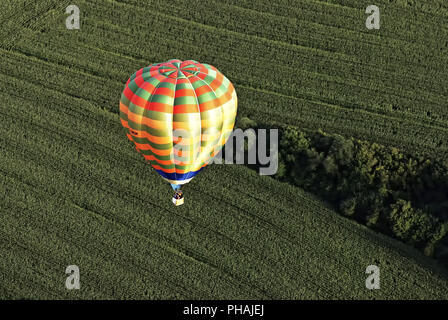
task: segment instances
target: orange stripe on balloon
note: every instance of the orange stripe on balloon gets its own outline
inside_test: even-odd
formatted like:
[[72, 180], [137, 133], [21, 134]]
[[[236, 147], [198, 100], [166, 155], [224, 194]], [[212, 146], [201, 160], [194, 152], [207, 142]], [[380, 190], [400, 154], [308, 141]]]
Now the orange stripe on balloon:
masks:
[[175, 93], [175, 98], [187, 96], [191, 96], [194, 97], [195, 95], [195, 94], [194, 90], [190, 89], [177, 89]]
[[173, 105], [171, 104], [167, 104], [156, 102], [152, 102], [148, 104], [146, 109], [148, 109], [152, 111], [163, 112], [168, 113], [172, 113], [173, 109]]
[[150, 150], [151, 146], [148, 144], [141, 144], [134, 141], [135, 145], [141, 150]]
[[121, 119], [120, 119], [122, 126], [126, 128], [130, 128], [129, 127], [128, 121]]
[[218, 104], [223, 105], [227, 102], [231, 100], [231, 98], [232, 98], [230, 94], [224, 93], [226, 94], [221, 95], [218, 99]]
[[173, 97], [175, 93], [172, 89], [164, 87], [159, 87], [161, 88], [157, 88], [153, 93], [153, 94], [169, 96], [169, 97]]
[[128, 120], [129, 120], [135, 123], [139, 123], [141, 122], [143, 117], [142, 115], [138, 115], [130, 111], [129, 111], [127, 115], [128, 115]]
[[174, 173], [175, 171], [175, 169], [174, 168], [170, 169], [167, 169], [160, 167], [161, 166], [154, 164], [152, 161], [151, 164], [154, 169], [162, 171], [166, 173]]
[[[183, 162], [175, 159], [173, 160], [162, 160], [158, 159], [153, 155], [144, 155], [144, 157], [146, 160], [153, 161], [157, 162], [157, 164], [164, 165], [168, 165], [173, 164], [179, 166], [189, 166], [192, 164], [189, 162]], [[190, 171], [188, 170], [182, 170], [188, 172]], [[179, 170], [181, 169], [176, 169]], [[165, 168], [164, 170], [166, 170]], [[179, 173], [178, 171], [177, 173]]]
[[177, 169], [176, 167], [175, 172], [179, 174], [183, 174], [191, 172], [192, 171], [188, 169], [188, 170]]
[[194, 83], [198, 81], [202, 81], [203, 80], [199, 78], [198, 75], [192, 75], [192, 76], [187, 79], [189, 80], [185, 79], [188, 81], [193, 84]]
[[215, 99], [199, 104], [200, 110], [200, 112], [202, 112], [214, 109], [220, 107], [220, 106], [217, 99]]
[[[174, 142], [174, 138], [173, 140], [169, 135], [168, 137], [164, 137], [154, 136], [145, 131], [137, 130], [130, 128], [128, 121], [121, 119], [120, 119], [122, 126], [135, 132], [137, 137], [142, 138], [146, 138], [150, 141], [159, 144], [166, 144]], [[182, 144], [187, 144], [189, 143], [189, 139], [185, 138], [183, 138]]]
[[174, 106], [173, 111], [174, 114], [187, 113], [198, 113], [198, 106], [195, 104], [180, 104], [182, 105], [178, 105]]
[[134, 94], [131, 89], [127, 86], [126, 86], [123, 92], [123, 93], [128, 100], [131, 100]]
[[151, 94], [153, 93], [156, 87], [151, 83], [149, 82], [145, 82], [142, 86], [141, 88], [150, 93]]
[[172, 142], [172, 141], [171, 137], [161, 137], [150, 135], [149, 133], [142, 131], [142, 137], [144, 137], [148, 139], [150, 141], [159, 144], [167, 144]]
[[145, 157], [146, 159], [152, 161], [156, 161], [158, 164], [165, 165], [175, 164], [173, 160], [172, 159], [168, 160], [163, 160], [157, 159], [154, 155], [150, 155]]
[[[172, 121], [173, 130], [180, 129], [184, 129], [188, 131], [194, 127], [194, 123], [192, 122]], [[197, 121], [197, 124], [199, 124], [199, 121]], [[188, 135], [184, 135], [187, 136], [188, 138]], [[181, 132], [180, 135], [182, 134]], [[195, 122], [196, 124], [196, 121]]]
[[200, 87], [195, 89], [195, 92], [198, 98], [200, 96], [203, 94], [211, 92], [211, 90], [209, 86], [208, 85], [204, 85]]
[[151, 152], [152, 152], [157, 155], [163, 156], [167, 156], [171, 154], [171, 149], [161, 149], [161, 150], [153, 148], [151, 145], [150, 148]]
[[156, 120], [148, 118], [142, 115], [138, 115], [129, 111], [128, 114], [128, 119], [133, 122], [139, 124], [143, 124], [149, 127], [156, 129], [165, 129], [166, 127], [166, 122], [164, 121]]
[[148, 101], [145, 99], [144, 99], [137, 95], [134, 95], [131, 100], [131, 103], [138, 106], [142, 108], [147, 108]]
[[201, 69], [201, 72], [197, 74], [197, 77], [202, 80], [206, 79], [204, 78], [208, 75], [208, 71], [206, 68], [204, 72], [204, 69]]
[[157, 149], [153, 147], [149, 144], [141, 144], [134, 141], [135, 145], [140, 149], [143, 150], [149, 150], [155, 154], [158, 155], [162, 156], [166, 156], [171, 154], [172, 149]]
[[126, 114], [128, 113], [128, 106], [123, 103], [120, 101], [120, 111]]
[[223, 75], [219, 72], [218, 71], [216, 78], [214, 78], [212, 82], [209, 84], [212, 89], [216, 91], [222, 84], [223, 79]]

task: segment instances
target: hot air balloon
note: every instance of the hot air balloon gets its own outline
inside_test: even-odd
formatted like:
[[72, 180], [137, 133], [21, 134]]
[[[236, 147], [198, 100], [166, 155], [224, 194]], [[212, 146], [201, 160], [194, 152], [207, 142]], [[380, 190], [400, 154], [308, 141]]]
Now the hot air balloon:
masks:
[[221, 149], [231, 135], [235, 121], [237, 106], [237, 96], [233, 85], [221, 72], [211, 65], [191, 60], [182, 61], [177, 59], [173, 59], [166, 62], [153, 64], [138, 71], [129, 78], [120, 99], [120, 116], [122, 125], [126, 130], [127, 136], [135, 145], [136, 149], [166, 181], [170, 183], [175, 193], [172, 202], [179, 206], [184, 200], [180, 186], [187, 183], [200, 172]]

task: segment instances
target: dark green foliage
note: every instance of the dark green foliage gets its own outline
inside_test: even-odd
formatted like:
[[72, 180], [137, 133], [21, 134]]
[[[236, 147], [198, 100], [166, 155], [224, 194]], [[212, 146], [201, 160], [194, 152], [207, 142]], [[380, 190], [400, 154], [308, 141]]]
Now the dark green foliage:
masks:
[[448, 170], [440, 163], [423, 158], [415, 158], [396, 149], [369, 142], [322, 132], [307, 133], [295, 127], [288, 126], [283, 130], [280, 140], [280, 170], [275, 177], [292, 183], [316, 194], [333, 204], [344, 215], [353, 217], [360, 221], [394, 236], [403, 241], [425, 250], [426, 254], [431, 254], [435, 245], [446, 235], [447, 229], [444, 223], [447, 219], [446, 212], [446, 204], [448, 200]]
[[355, 213], [357, 200], [355, 197], [351, 197], [343, 200], [340, 202], [339, 209], [344, 215], [351, 216]]
[[433, 217], [419, 209], [415, 209], [411, 206], [411, 202], [400, 199], [396, 203], [391, 205], [391, 211], [388, 218], [392, 229], [395, 235], [402, 240], [412, 244], [418, 244], [422, 243], [426, 244], [433, 236], [440, 227], [437, 220]]
[[235, 124], [235, 127], [245, 130], [251, 128], [255, 128], [257, 127], [257, 123], [253, 120], [247, 117], [238, 117]]

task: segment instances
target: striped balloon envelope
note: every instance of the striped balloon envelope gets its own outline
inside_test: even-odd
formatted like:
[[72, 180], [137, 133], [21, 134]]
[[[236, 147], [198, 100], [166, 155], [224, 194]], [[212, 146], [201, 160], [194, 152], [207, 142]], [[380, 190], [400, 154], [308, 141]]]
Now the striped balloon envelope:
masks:
[[184, 61], [173, 59], [163, 63], [157, 63], [141, 69], [132, 75], [126, 83], [120, 102], [120, 116], [122, 125], [126, 128], [128, 138], [134, 143], [135, 147], [161, 176], [166, 180], [171, 183], [174, 189], [188, 182], [209, 163], [213, 156], [218, 153], [231, 135], [235, 121], [237, 106], [237, 96], [233, 85], [223, 74], [214, 67], [208, 64], [203, 64], [193, 60]]

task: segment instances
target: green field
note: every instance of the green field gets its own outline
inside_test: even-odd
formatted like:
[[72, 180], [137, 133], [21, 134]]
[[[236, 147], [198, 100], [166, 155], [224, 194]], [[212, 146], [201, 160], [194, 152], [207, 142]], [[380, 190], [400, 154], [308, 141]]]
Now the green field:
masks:
[[[310, 194], [239, 165], [212, 165], [185, 187], [186, 204], [177, 208], [171, 204], [172, 189], [146, 164], [127, 139], [119, 120], [118, 103], [124, 85], [130, 74], [147, 65], [173, 58], [192, 59], [214, 65], [234, 83], [239, 99], [239, 115], [272, 125], [287, 124], [351, 136], [444, 160], [448, 154], [448, 86], [444, 85], [448, 79], [448, 5], [442, 0], [425, 1], [424, 5], [408, 0], [376, 0], [382, 11], [382, 25], [379, 31], [365, 29], [365, 7], [372, 3], [358, 0], [296, 1], [292, 7], [288, 1], [271, 0], [243, 1], [75, 1], [81, 11], [81, 30], [65, 29], [65, 8], [69, 2], [42, 0], [35, 4], [24, 1], [2, 1], [0, 5], [0, 242], [0, 298], [63, 299], [96, 298], [115, 299], [448, 299], [448, 275], [433, 261], [416, 250], [340, 216]], [[78, 264], [81, 274], [81, 290], [65, 289], [65, 267]], [[374, 264], [381, 268], [381, 290], [365, 289], [366, 266]]]

